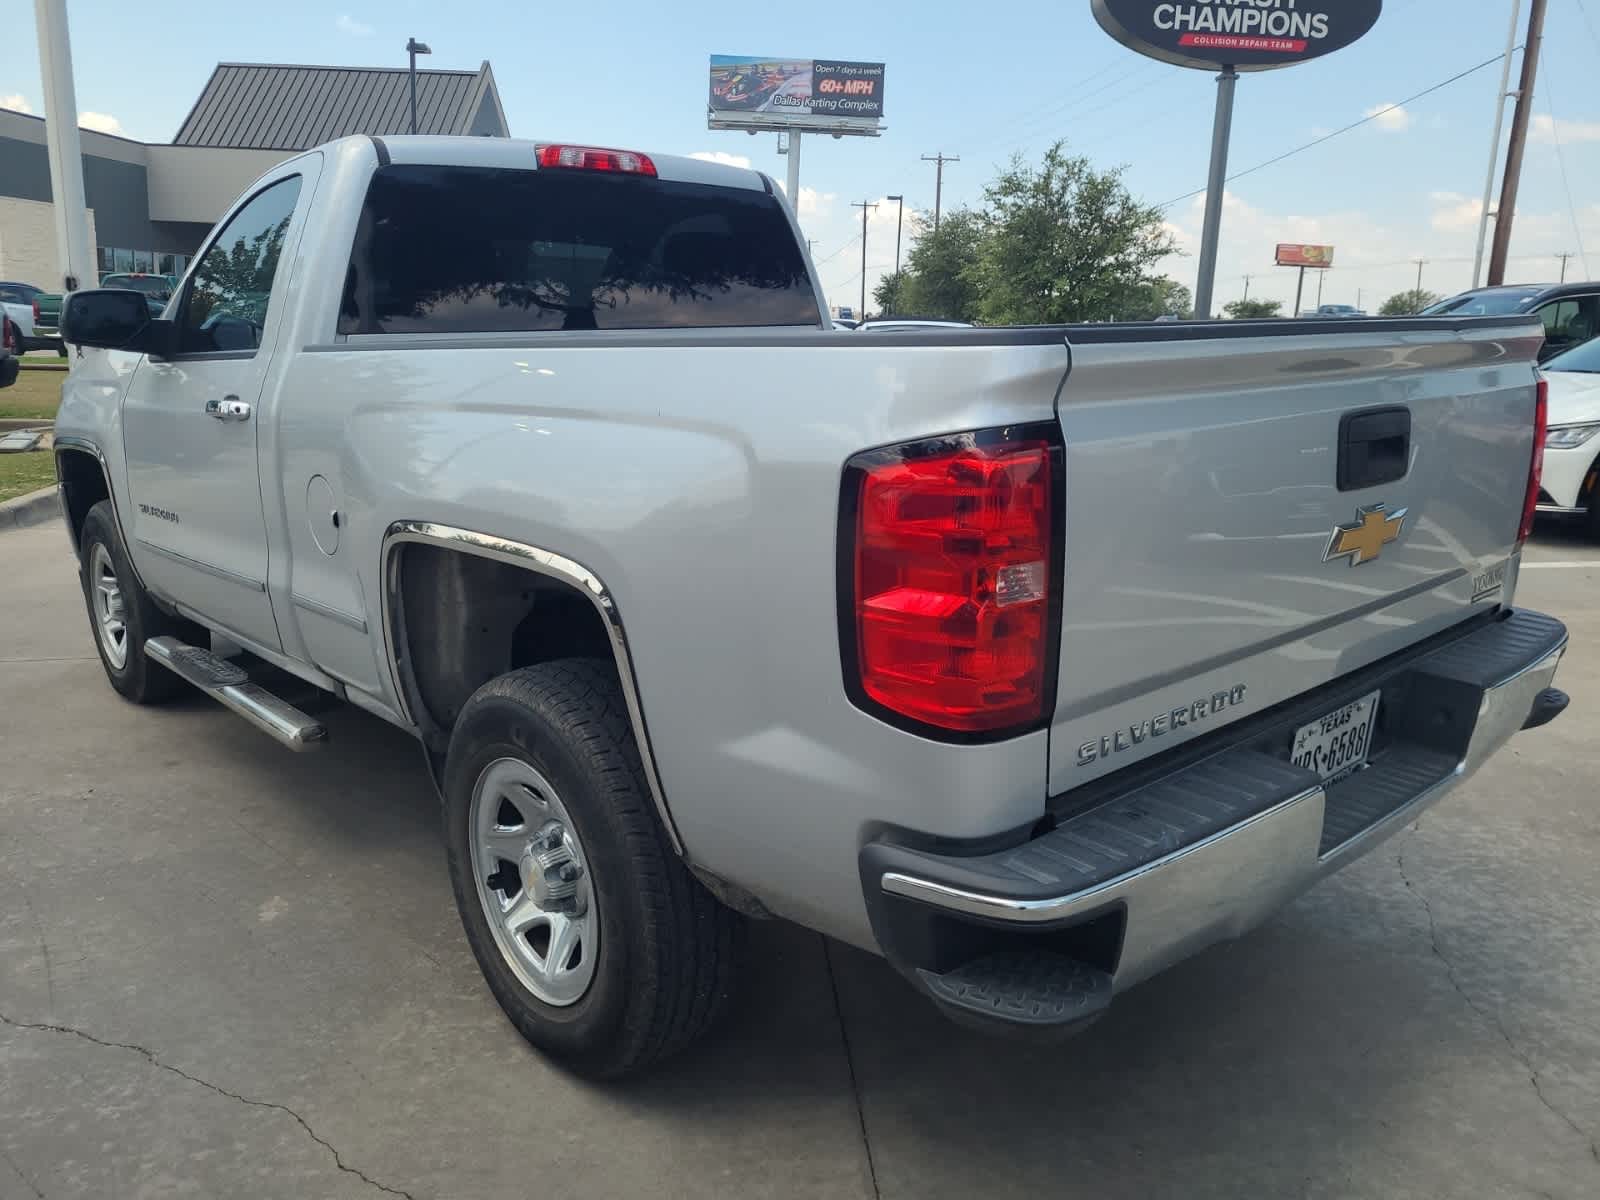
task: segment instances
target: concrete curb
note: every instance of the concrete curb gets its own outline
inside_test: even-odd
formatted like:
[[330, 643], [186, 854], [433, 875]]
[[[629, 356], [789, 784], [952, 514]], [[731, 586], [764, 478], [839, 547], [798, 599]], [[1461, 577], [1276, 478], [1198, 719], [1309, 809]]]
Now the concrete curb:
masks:
[[52, 486], [0, 503], [0, 533], [13, 528], [21, 528], [39, 524], [60, 517], [61, 511], [57, 489]]

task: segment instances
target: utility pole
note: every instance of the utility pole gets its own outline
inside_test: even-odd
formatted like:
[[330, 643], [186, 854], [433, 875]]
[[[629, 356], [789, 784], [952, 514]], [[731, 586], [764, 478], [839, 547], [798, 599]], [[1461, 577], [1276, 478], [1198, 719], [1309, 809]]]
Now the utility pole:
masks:
[[1363, 289], [1358, 288], [1356, 303], [1356, 307], [1359, 312], [1361, 309], [1361, 304]]
[[1321, 308], [1323, 295], [1323, 284], [1329, 269], [1326, 268], [1318, 272], [1318, 280], [1316, 304], [1319, 309]]
[[890, 195], [885, 198], [896, 202], [898, 206], [897, 215], [897, 228], [895, 262], [894, 270], [897, 277], [900, 271], [901, 251], [901, 237], [903, 222], [903, 195]]
[[416, 59], [418, 55], [431, 55], [431, 48], [424, 43], [419, 42], [413, 37], [409, 37], [407, 45], [410, 100], [409, 111], [409, 129], [412, 134], [418, 133], [416, 77]]
[[1250, 286], [1253, 276], [1246, 273], [1243, 277], [1245, 286], [1244, 287], [1243, 300], [1248, 302]]
[[1564, 252], [1559, 255], [1561, 262], [1560, 278], [1558, 282], [1564, 283], [1569, 259], [1574, 255], [1569, 252]]
[[1422, 290], [1422, 278], [1423, 268], [1426, 264], [1426, 259], [1419, 258], [1415, 261], [1417, 265], [1416, 290], [1419, 294]]
[[945, 163], [955, 163], [961, 161], [959, 156], [946, 156], [940, 152], [933, 156], [923, 155], [922, 160], [936, 163], [936, 195], [934, 231], [939, 229], [942, 195], [942, 173]]
[[1532, 0], [1527, 33], [1524, 42], [1521, 74], [1508, 145], [1505, 171], [1500, 197], [1487, 277], [1489, 285], [1498, 285], [1504, 282], [1527, 134], [1531, 116], [1537, 72], [1548, 0]]
[[865, 201], [861, 202], [852, 202], [851, 207], [858, 207], [862, 209], [862, 235], [860, 307], [858, 311], [857, 320], [864, 320], [866, 315], [865, 301], [866, 291], [867, 226], [869, 211], [875, 211], [877, 204], [873, 202]]
[[1497, 93], [1490, 154], [1481, 201], [1471, 287], [1476, 288], [1481, 284], [1488, 227], [1493, 199], [1493, 184], [1499, 157], [1504, 118], [1505, 101], [1508, 97], [1510, 71], [1520, 23], [1521, 0], [1513, 0], [1505, 52]]

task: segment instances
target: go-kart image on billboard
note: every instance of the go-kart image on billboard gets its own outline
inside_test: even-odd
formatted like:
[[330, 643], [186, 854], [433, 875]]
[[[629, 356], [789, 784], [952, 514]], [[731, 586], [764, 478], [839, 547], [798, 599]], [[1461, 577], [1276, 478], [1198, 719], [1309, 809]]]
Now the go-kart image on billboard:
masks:
[[781, 119], [783, 115], [880, 118], [883, 114], [884, 64], [828, 60], [759, 58], [746, 56], [712, 55], [710, 61], [710, 85], [709, 106], [712, 112], [762, 113]]

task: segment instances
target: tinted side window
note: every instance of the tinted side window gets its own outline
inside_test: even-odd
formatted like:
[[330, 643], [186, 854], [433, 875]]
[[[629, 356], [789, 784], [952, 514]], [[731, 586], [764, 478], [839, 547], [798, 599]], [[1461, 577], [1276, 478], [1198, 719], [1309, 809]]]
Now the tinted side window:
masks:
[[254, 350], [259, 346], [284, 239], [295, 208], [301, 184], [300, 176], [277, 181], [256, 195], [233, 216], [196, 267], [180, 316], [180, 352]]
[[791, 228], [778, 200], [767, 193], [590, 172], [393, 165], [374, 174], [356, 237], [339, 324], [340, 333], [492, 332], [793, 325], [821, 324], [813, 287]]

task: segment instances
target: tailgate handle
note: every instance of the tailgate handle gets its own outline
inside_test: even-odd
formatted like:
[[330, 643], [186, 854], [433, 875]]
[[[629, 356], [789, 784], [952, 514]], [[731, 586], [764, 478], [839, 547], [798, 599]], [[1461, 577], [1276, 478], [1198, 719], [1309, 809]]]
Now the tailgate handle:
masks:
[[1337, 484], [1339, 491], [1351, 491], [1373, 487], [1403, 478], [1409, 470], [1410, 452], [1411, 413], [1408, 408], [1400, 406], [1345, 413], [1340, 421]]

